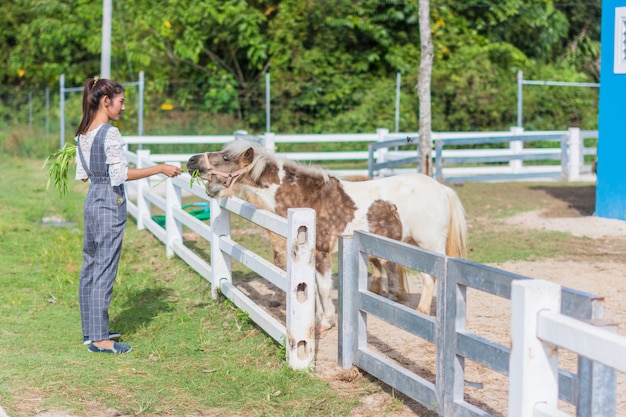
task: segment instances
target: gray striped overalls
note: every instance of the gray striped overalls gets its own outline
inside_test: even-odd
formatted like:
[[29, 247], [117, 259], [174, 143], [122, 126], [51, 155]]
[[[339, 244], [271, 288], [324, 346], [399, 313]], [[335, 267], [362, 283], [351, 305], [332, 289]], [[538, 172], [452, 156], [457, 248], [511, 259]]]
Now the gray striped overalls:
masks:
[[109, 318], [108, 311], [112, 295], [112, 288], [116, 277], [127, 216], [127, 211], [124, 185], [111, 186], [106, 160], [104, 144], [107, 132], [111, 126], [105, 123], [97, 133], [90, 151], [90, 167], [87, 166], [79, 143], [77, 147], [78, 154], [90, 180], [90, 185], [84, 207], [84, 229], [83, 264], [80, 275], [79, 296], [83, 336], [88, 336], [91, 341], [109, 340]]

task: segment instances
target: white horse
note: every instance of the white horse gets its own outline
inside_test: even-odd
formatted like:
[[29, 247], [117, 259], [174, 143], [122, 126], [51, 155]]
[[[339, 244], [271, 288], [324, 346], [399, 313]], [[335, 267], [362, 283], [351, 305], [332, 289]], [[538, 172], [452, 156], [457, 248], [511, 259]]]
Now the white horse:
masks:
[[[319, 330], [327, 330], [335, 324], [335, 308], [330, 296], [332, 288], [331, 254], [337, 250], [338, 236], [350, 235], [356, 230], [363, 230], [413, 244], [425, 249], [455, 257], [465, 257], [467, 250], [467, 229], [464, 209], [456, 193], [450, 188], [425, 175], [414, 173], [361, 182], [344, 181], [317, 168], [303, 166], [270, 153], [258, 145], [241, 140], [228, 143], [222, 151], [194, 155], [186, 162], [189, 172], [199, 171], [206, 184], [207, 195], [216, 199], [236, 194], [247, 200], [252, 200], [279, 215], [286, 217], [288, 208], [309, 207], [316, 210], [316, 321]], [[417, 310], [429, 315], [434, 289], [434, 277], [423, 273], [424, 287]], [[388, 274], [395, 268], [387, 268]]]

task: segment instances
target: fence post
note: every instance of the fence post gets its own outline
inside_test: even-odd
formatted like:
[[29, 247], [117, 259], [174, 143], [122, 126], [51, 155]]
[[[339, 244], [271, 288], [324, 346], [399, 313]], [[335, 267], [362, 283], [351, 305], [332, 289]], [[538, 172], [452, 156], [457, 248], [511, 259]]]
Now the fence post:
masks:
[[315, 254], [316, 241], [315, 210], [308, 208], [288, 209], [288, 227], [287, 246], [289, 255], [287, 259], [287, 275], [289, 283], [289, 292], [286, 298], [286, 354], [289, 366], [294, 369], [308, 369], [314, 361], [315, 343]]
[[[519, 140], [514, 140], [510, 142], [510, 149], [513, 154], [520, 154], [523, 150], [523, 141]], [[515, 174], [521, 172], [522, 166], [522, 160], [518, 159], [513, 159], [508, 163], [511, 168], [511, 172]], [[519, 135], [523, 134], [524, 129], [520, 127], [512, 127], [510, 130], [513, 135]]]
[[534, 417], [535, 406], [541, 405], [551, 409], [556, 409], [558, 405], [558, 350], [552, 345], [541, 341], [537, 336], [537, 315], [542, 310], [550, 310], [560, 312], [561, 302], [561, 287], [556, 284], [541, 280], [517, 280], [512, 283], [511, 302], [511, 335], [512, 345], [510, 354], [509, 375], [509, 417]]
[[210, 199], [210, 212], [211, 238], [210, 242], [211, 260], [211, 276], [210, 276], [212, 296], [215, 300], [218, 296], [218, 291], [221, 285], [222, 279], [232, 283], [232, 263], [231, 258], [223, 253], [220, 248], [220, 237], [225, 236], [229, 237], [231, 232], [230, 217], [230, 211], [222, 209], [217, 199]]
[[569, 128], [567, 138], [567, 159], [566, 174], [567, 172], [566, 181], [576, 181], [580, 179], [581, 164], [583, 156], [581, 134], [580, 128]]
[[[165, 213], [166, 227], [166, 256], [169, 260], [174, 254], [173, 245], [177, 242], [182, 242], [182, 223], [174, 218], [173, 212], [174, 208], [181, 209], [181, 188], [174, 185], [174, 180], [171, 178], [167, 178], [166, 183], [166, 208]], [[181, 164], [177, 162], [171, 163], [171, 165], [181, 166]]]
[[275, 152], [275, 133], [271, 132], [267, 132], [263, 135], [264, 143], [264, 148], [272, 154], [276, 153]]
[[[377, 163], [387, 162], [388, 147], [383, 147], [376, 150], [375, 158]], [[389, 134], [389, 130], [385, 128], [377, 128], [376, 130], [377, 138], [377, 142], [382, 142], [386, 140], [386, 136]], [[383, 169], [379, 171], [379, 175], [384, 176], [388, 176], [390, 169]]]
[[65, 78], [64, 74], [61, 74], [59, 83], [60, 101], [60, 148], [63, 148], [65, 143]]
[[[149, 178], [144, 178], [137, 180], [137, 229], [142, 230], [145, 228], [144, 223], [144, 216], [149, 217], [150, 215], [150, 206], [144, 196], [144, 189], [149, 188]], [[149, 161], [150, 154], [150, 150], [137, 150], [137, 168], [144, 168], [144, 161]]]

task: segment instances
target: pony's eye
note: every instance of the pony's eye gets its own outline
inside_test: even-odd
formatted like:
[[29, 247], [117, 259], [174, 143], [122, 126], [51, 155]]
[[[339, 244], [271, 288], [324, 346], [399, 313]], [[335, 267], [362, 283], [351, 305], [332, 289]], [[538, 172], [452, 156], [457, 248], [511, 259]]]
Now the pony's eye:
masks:
[[227, 155], [223, 155], [222, 157], [225, 162], [228, 162], [229, 161], [229, 157]]

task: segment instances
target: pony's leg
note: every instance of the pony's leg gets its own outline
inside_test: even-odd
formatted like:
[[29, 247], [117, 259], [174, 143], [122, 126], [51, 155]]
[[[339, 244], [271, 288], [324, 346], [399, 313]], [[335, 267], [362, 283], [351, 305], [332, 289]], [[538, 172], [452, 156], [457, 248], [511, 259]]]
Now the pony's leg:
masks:
[[369, 291], [381, 295], [382, 289], [382, 266], [379, 258], [373, 257], [369, 257], [370, 262], [372, 266], [372, 280], [369, 286]]
[[422, 277], [423, 284], [423, 288], [417, 310], [423, 314], [430, 315], [431, 306], [434, 293], [435, 281], [435, 277], [425, 273], [420, 273]]
[[328, 330], [335, 325], [335, 307], [332, 300], [331, 295], [333, 287], [332, 276], [332, 272], [329, 253], [317, 251], [316, 256], [316, 306], [316, 329], [321, 332]]
[[388, 283], [388, 288], [389, 292], [395, 300], [401, 302], [406, 301], [407, 297], [407, 290], [405, 278], [404, 268], [400, 265], [393, 263], [394, 262], [384, 261], [384, 267], [387, 275]]

